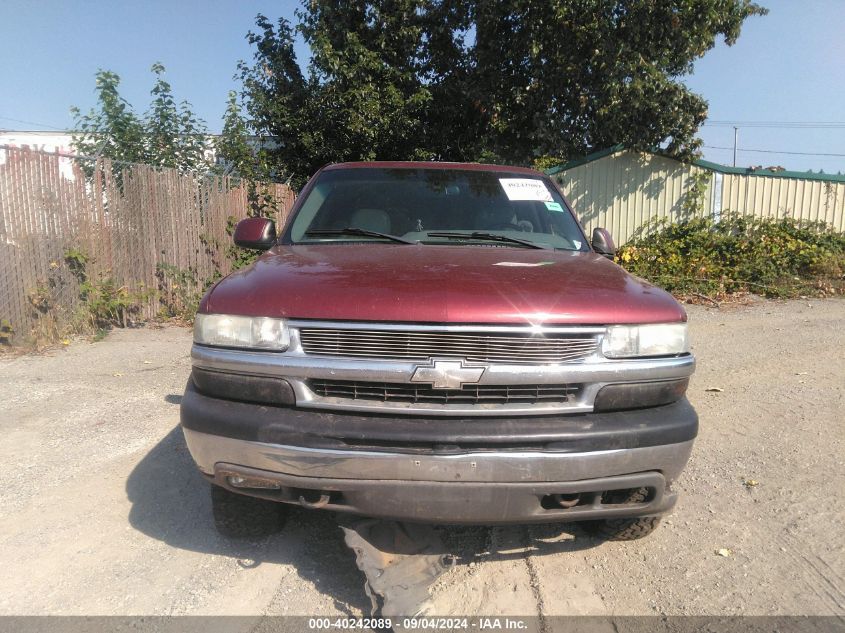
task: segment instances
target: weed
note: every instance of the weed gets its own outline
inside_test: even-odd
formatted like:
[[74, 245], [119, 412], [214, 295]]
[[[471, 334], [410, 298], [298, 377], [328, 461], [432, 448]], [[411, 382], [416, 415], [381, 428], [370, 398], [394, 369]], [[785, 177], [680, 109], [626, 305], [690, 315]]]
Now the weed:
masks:
[[197, 278], [196, 272], [192, 269], [181, 269], [176, 266], [165, 263], [159, 263], [156, 269], [156, 276], [158, 280], [158, 294], [161, 306], [159, 312], [159, 318], [174, 319], [188, 323], [192, 323], [202, 297], [204, 290], [220, 276], [219, 271], [210, 279], [201, 284]]
[[15, 331], [10, 321], [6, 319], [0, 319], [0, 345], [7, 346], [11, 346], [11, 341], [15, 334]]
[[769, 297], [826, 296], [845, 292], [845, 234], [836, 232], [823, 223], [784, 219], [761, 219], [725, 213], [719, 221], [706, 218], [696, 218], [674, 223], [663, 221], [652, 222], [635, 239], [619, 249], [616, 260], [628, 270], [676, 294], [700, 294], [710, 297], [748, 290]]
[[82, 282], [87, 278], [86, 267], [91, 260], [89, 256], [79, 249], [75, 248], [69, 248], [64, 255], [64, 261], [73, 275]]
[[106, 329], [116, 326], [127, 327], [132, 317], [140, 311], [141, 304], [147, 297], [143, 290], [139, 292], [131, 292], [126, 286], [120, 285], [112, 277], [106, 277], [91, 281], [86, 281], [80, 284], [80, 297], [87, 312], [92, 326], [95, 330]]
[[133, 291], [118, 282], [110, 276], [104, 275], [91, 279], [87, 267], [95, 261], [80, 249], [72, 248], [64, 253], [64, 262], [79, 284], [79, 296], [86, 319], [94, 331], [111, 328], [115, 326], [127, 327], [132, 317], [140, 311], [142, 303], [150, 298], [151, 294], [142, 288], [138, 291]]

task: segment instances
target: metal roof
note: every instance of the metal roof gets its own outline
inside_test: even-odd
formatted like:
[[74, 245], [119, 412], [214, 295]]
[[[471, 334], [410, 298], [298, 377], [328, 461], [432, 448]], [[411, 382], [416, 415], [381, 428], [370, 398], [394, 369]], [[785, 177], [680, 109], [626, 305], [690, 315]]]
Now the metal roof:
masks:
[[[707, 170], [727, 174], [808, 180], [815, 180], [831, 182], [845, 182], [845, 175], [818, 173], [814, 172], [778, 171], [727, 166], [712, 162], [699, 159], [688, 163]], [[620, 144], [594, 152], [584, 157], [570, 161], [564, 164], [545, 171], [550, 176], [606, 157], [626, 149], [624, 145]], [[674, 157], [658, 151], [645, 151], [647, 153], [683, 163], [684, 162]]]

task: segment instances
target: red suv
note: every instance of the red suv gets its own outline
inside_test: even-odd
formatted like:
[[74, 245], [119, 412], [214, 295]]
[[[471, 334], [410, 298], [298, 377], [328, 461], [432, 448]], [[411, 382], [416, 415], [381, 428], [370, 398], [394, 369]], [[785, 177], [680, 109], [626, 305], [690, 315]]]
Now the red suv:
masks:
[[267, 250], [254, 264], [219, 281], [203, 298], [195, 324], [191, 375], [181, 407], [181, 422], [192, 457], [211, 483], [217, 527], [229, 535], [264, 531], [285, 504], [412, 521], [481, 524], [581, 521], [608, 538], [637, 538], [648, 533], [677, 500], [669, 486], [686, 464], [698, 426], [696, 414], [684, 396], [695, 362], [689, 350], [685, 310], [667, 293], [627, 273], [612, 261], [614, 248], [608, 231], [596, 229], [590, 242], [557, 186], [543, 174], [525, 168], [472, 164], [389, 162], [333, 164], [319, 171], [305, 187], [279, 238], [272, 220], [252, 217], [238, 224], [234, 241], [242, 247]]

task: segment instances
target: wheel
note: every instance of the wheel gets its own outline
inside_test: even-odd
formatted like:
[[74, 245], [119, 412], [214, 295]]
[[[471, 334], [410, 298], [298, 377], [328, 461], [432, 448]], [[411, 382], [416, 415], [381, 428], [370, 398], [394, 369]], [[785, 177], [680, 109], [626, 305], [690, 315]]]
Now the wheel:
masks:
[[[660, 517], [639, 517], [637, 518], [617, 518], [583, 522], [582, 527], [590, 534], [606, 540], [621, 541], [637, 540], [649, 535], [660, 523]], [[602, 503], [641, 503], [647, 501], [649, 497], [649, 492], [647, 488], [608, 492], [602, 496]]]
[[212, 509], [215, 527], [219, 534], [233, 538], [258, 538], [271, 535], [277, 532], [283, 527], [287, 508], [283, 504], [238, 494], [216, 485], [211, 485], [211, 492]]

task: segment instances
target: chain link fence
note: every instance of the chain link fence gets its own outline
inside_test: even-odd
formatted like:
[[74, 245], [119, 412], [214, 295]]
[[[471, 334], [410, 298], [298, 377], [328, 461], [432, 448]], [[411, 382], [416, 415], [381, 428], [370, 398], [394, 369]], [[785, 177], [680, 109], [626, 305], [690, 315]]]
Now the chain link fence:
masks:
[[[104, 159], [87, 162], [83, 170], [80, 158], [0, 145], [0, 340], [16, 343], [32, 340], [49, 340], [68, 330], [80, 317], [78, 308], [91, 283], [105, 283], [111, 291], [133, 299], [132, 320], [155, 318], [161, 309], [162, 297], [178, 291], [199, 293], [211, 280], [231, 272], [229, 222], [247, 217], [248, 205], [247, 185], [231, 177], [189, 175], [178, 170], [135, 164], [117, 166]], [[283, 225], [296, 196], [286, 184], [261, 185], [277, 202], [275, 220]]]

